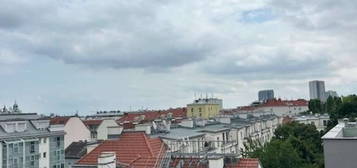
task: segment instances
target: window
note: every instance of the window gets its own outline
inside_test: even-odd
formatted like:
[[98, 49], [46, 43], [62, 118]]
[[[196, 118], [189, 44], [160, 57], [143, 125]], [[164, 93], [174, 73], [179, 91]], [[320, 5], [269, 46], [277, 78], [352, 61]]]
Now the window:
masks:
[[13, 161], [13, 168], [18, 168], [18, 160], [15, 158]]
[[35, 151], [35, 142], [30, 142], [30, 153], [34, 153]]
[[327, 126], [327, 120], [323, 120], [323, 126]]
[[43, 154], [43, 158], [46, 158], [46, 154], [48, 153], [44, 152]]
[[47, 137], [43, 138], [43, 143], [47, 143], [47, 138], [45, 138]]
[[201, 106], [199, 109], [199, 112], [202, 112]]
[[33, 160], [35, 160], [34, 156], [31, 156], [30, 165], [33, 166], [35, 165], [35, 161]]
[[58, 149], [60, 146], [60, 137], [57, 137], [56, 140], [56, 145]]
[[192, 114], [194, 110], [192, 107], [191, 110]]
[[14, 144], [14, 150], [13, 148], [14, 152], [14, 153], [18, 153], [18, 144]]

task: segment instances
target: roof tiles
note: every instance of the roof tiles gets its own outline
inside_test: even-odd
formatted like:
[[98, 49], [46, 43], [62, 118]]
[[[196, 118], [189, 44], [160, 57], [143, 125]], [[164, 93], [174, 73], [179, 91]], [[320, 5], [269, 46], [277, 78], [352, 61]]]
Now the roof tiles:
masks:
[[160, 161], [162, 156], [166, 151], [166, 147], [162, 141], [158, 138], [151, 138], [147, 137], [145, 133], [141, 132], [126, 132], [121, 135], [119, 139], [111, 140], [107, 140], [105, 141], [77, 162], [77, 164], [82, 165], [96, 165], [98, 156], [103, 152], [115, 152], [117, 159], [120, 163], [128, 164], [132, 167], [138, 168], [147, 167], [155, 167]]

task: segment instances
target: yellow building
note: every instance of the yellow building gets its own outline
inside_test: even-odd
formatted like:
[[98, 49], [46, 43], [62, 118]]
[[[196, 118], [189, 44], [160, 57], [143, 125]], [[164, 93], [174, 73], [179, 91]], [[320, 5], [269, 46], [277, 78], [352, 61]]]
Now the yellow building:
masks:
[[211, 99], [200, 99], [196, 100], [192, 103], [187, 105], [187, 116], [191, 118], [199, 118], [208, 119], [214, 117], [219, 114], [219, 112], [222, 108], [222, 100], [220, 99], [215, 99], [209, 98]]

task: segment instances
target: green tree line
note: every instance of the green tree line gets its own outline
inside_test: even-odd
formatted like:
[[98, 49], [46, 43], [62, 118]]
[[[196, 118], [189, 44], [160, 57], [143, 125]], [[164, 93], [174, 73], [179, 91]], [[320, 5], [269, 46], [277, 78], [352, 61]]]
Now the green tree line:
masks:
[[264, 168], [324, 168], [323, 149], [321, 137], [338, 123], [338, 119], [348, 118], [352, 121], [355, 121], [357, 116], [357, 95], [351, 95], [344, 97], [329, 97], [326, 102], [322, 102], [319, 100], [309, 100], [309, 111], [305, 113], [320, 114], [330, 114], [330, 120], [327, 127], [324, 131], [319, 132], [313, 124], [302, 124], [295, 122], [293, 122], [279, 126], [275, 131], [274, 136], [270, 142], [263, 145], [250, 139], [245, 144], [246, 151], [242, 151], [243, 157], [259, 158], [262, 163]]

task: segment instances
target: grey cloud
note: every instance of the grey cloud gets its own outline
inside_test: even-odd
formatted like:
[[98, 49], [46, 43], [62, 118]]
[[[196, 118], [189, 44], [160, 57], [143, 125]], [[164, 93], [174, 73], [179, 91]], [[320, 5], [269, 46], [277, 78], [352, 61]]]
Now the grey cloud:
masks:
[[[29, 5], [24, 1], [14, 4], [5, 6], [6, 10], [0, 14], [0, 18], [5, 18], [1, 24], [0, 29], [7, 33], [7, 36], [15, 36], [10, 32], [15, 32], [23, 35], [24, 37], [16, 39], [23, 44], [31, 44], [21, 49], [27, 50], [29, 55], [38, 55], [51, 57], [65, 62], [71, 64], [80, 64], [98, 67], [125, 68], [135, 68], [162, 67], [166, 68], [179, 66], [204, 59], [210, 51], [212, 46], [209, 42], [205, 42], [205, 34], [197, 34], [195, 35], [188, 31], [189, 25], [181, 27], [175, 26], [175, 18], [168, 19], [159, 12], [168, 3], [160, 1], [138, 1], [112, 1], [104, 3], [96, 1], [85, 1], [75, 2], [57, 1], [56, 5], [50, 4], [40, 1], [38, 6]], [[51, 9], [40, 12], [34, 12], [47, 5]], [[20, 15], [16, 7], [21, 7], [24, 14]], [[2, 40], [5, 44], [10, 42]]]
[[[248, 55], [236, 55], [236, 56], [227, 58], [227, 60], [223, 61], [216, 61], [212, 60], [212, 62], [208, 63], [204, 66], [202, 70], [206, 72], [221, 76], [232, 76], [236, 77], [240, 79], [249, 80], [262, 80], [282, 78], [285, 79], [301, 79], [315, 77], [322, 77], [330, 74], [332, 70], [329, 66], [329, 57], [325, 57], [321, 52], [319, 57], [310, 57], [305, 55], [301, 52], [295, 53], [288, 51], [272, 50], [264, 54], [260, 54], [256, 57], [255, 61], [252, 61], [247, 53], [242, 53]], [[300, 57], [296, 57], [293, 55], [300, 55]], [[250, 52], [254, 52], [252, 48]]]
[[[240, 2], [228, 4], [203, 1], [157, 1], [151, 0], [113, 1], [57, 1], [50, 3], [43, 0], [34, 2], [18, 1], [0, 7], [0, 18], [6, 18], [0, 24], [0, 34], [6, 38], [0, 40], [1, 47], [11, 50], [21, 56], [45, 56], [71, 64], [77, 64], [92, 67], [157, 69], [165, 71], [169, 68], [187, 65], [192, 65], [205, 72], [215, 74], [237, 74], [250, 77], [254, 74], [259, 74], [266, 77], [279, 76], [285, 77], [294, 74], [310, 76], [317, 75], [330, 70], [330, 63], [337, 59], [335, 54], [344, 50], [339, 46], [335, 46], [333, 54], [329, 54], [332, 45], [324, 44], [314, 45], [317, 49], [311, 49], [305, 46], [291, 44], [287, 47], [281, 44], [286, 43], [286, 37], [292, 35], [299, 36], [297, 43], [311, 42], [322, 37], [335, 37], [331, 43], [338, 43], [347, 38], [340, 35], [344, 32], [354, 32], [356, 21], [352, 20], [356, 13], [356, 2], [344, 0], [340, 4], [331, 0], [317, 1], [296, 1], [274, 0], [269, 4], [261, 5], [261, 1], [256, 1], [257, 5], [244, 4]], [[242, 13], [252, 11], [263, 11], [269, 9], [269, 12], [264, 12], [255, 18], [249, 18], [252, 22], [238, 22], [244, 19]], [[285, 52], [267, 51], [255, 52], [261, 48], [248, 47], [258, 45], [268, 48], [272, 46]], [[354, 39], [349, 39], [349, 51], [345, 55], [356, 51]], [[322, 29], [328, 33], [312, 35], [304, 32], [314, 32], [318, 29]], [[249, 61], [255, 57], [265, 58], [263, 63]], [[236, 54], [235, 50], [245, 50], [254, 54]], [[292, 23], [303, 30], [294, 30], [288, 23]], [[309, 51], [311, 55], [304, 55], [305, 50]], [[349, 31], [339, 31], [346, 28], [352, 29]], [[301, 52], [289, 51], [298, 48]], [[312, 58], [299, 58], [299, 55]], [[239, 66], [235, 63], [240, 61]]]
[[284, 17], [286, 18], [286, 21], [291, 22], [295, 25], [300, 28], [312, 30], [345, 30], [347, 29], [351, 31], [357, 29], [357, 21], [354, 19], [357, 14], [357, 1], [349, 0], [338, 0], [340, 1], [330, 0], [313, 1], [305, 0], [293, 0], [289, 1], [281, 0], [273, 0], [270, 5]]

